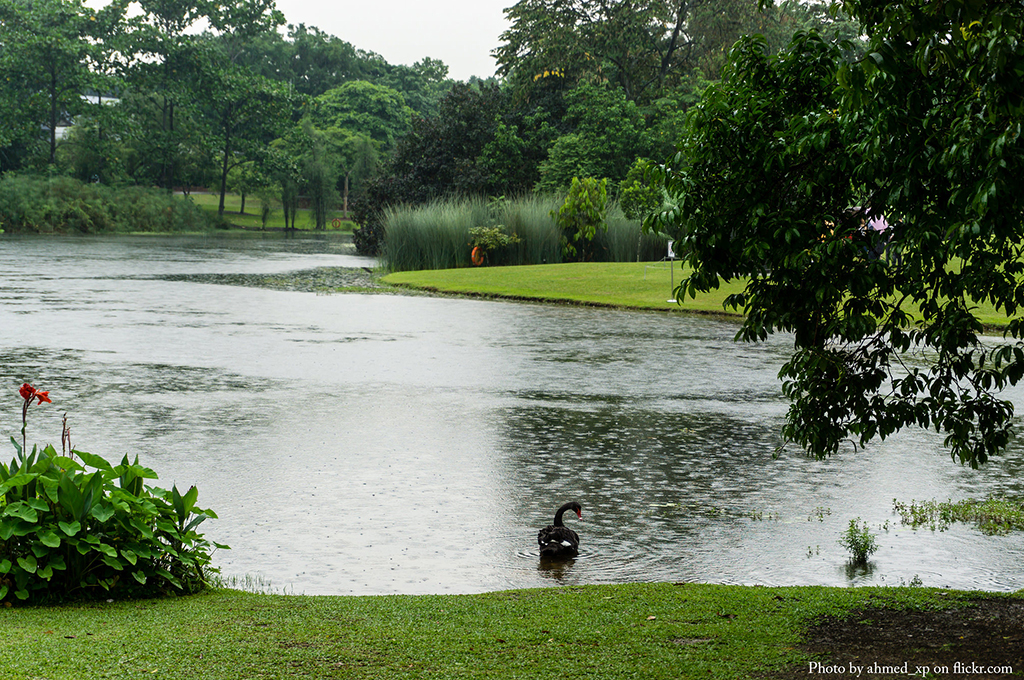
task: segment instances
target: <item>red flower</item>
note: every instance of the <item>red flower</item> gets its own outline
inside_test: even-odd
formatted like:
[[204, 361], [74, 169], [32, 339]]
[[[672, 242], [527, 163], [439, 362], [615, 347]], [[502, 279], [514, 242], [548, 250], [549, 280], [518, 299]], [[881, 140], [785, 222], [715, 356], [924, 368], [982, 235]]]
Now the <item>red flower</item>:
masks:
[[27, 403], [36, 397], [38, 400], [37, 404], [40, 404], [44, 402], [51, 403], [53, 402], [48, 396], [48, 391], [38, 391], [33, 387], [27, 383], [24, 383], [19, 390], [20, 394]]

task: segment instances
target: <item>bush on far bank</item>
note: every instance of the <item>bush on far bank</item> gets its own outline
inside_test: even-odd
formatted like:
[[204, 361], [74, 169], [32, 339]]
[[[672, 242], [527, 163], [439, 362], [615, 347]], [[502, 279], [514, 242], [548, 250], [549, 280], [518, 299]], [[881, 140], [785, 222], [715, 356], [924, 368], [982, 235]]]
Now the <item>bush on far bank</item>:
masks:
[[186, 198], [169, 194], [162, 190], [137, 186], [113, 187], [65, 177], [50, 178], [9, 173], [0, 178], [0, 230], [18, 233], [54, 233], [89, 234], [131, 232], [162, 232], [205, 231], [216, 227], [215, 221]]

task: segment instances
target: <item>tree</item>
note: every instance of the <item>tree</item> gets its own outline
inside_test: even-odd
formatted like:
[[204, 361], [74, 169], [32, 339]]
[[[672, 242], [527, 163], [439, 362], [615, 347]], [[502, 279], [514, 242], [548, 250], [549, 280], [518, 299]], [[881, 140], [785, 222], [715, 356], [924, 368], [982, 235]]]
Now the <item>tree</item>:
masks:
[[380, 219], [381, 211], [388, 206], [402, 203], [419, 204], [441, 196], [482, 194], [486, 192], [489, 179], [484, 168], [477, 161], [487, 144], [493, 140], [499, 117], [506, 104], [506, 96], [496, 85], [476, 87], [461, 83], [453, 86], [439, 104], [438, 114], [431, 119], [415, 118], [411, 128], [387, 160], [381, 173], [367, 184], [365, 194], [353, 205], [357, 220], [362, 227], [354, 233], [354, 242], [360, 253], [377, 254], [382, 234]]
[[568, 78], [572, 87], [582, 80], [608, 82], [624, 91], [628, 99], [644, 104], [656, 99], [665, 88], [674, 86], [695, 68], [703, 67], [706, 74], [715, 59], [721, 60], [729, 46], [745, 31], [769, 22], [779, 11], [773, 6], [760, 10], [755, 0], [530, 0], [521, 0], [504, 12], [512, 26], [500, 36], [503, 44], [493, 52], [498, 64], [498, 74], [510, 79], [518, 90], [528, 90], [546, 72], [558, 72]]
[[[793, 333], [794, 352], [781, 371], [784, 393], [792, 400], [783, 435], [817, 456], [831, 455], [847, 439], [860, 446], [914, 424], [942, 431], [953, 458], [975, 467], [1008, 444], [1013, 405], [995, 394], [1024, 377], [1023, 195], [1016, 189], [1024, 164], [1020, 117], [1024, 110], [1024, 7], [1019, 2], [959, 0], [924, 5], [913, 1], [850, 0], [844, 4], [868, 35], [867, 57], [849, 62], [850, 47], [800, 33], [778, 57], [770, 57], [765, 42], [749, 37], [734, 47], [722, 84], [710, 88], [692, 114], [678, 153], [658, 173], [676, 205], [648, 222], [681, 241], [693, 273], [680, 287], [692, 294], [717, 288], [720, 280], [747, 278], [745, 290], [726, 301], [746, 314], [737, 338], [754, 342], [780, 330]], [[982, 342], [977, 306], [984, 301], [1011, 318], [1003, 342]], [[875, 238], [861, 228], [865, 221], [883, 215], [892, 226], [888, 257], [874, 257]]]
[[329, 90], [313, 100], [310, 109], [310, 117], [316, 126], [322, 129], [337, 128], [365, 135], [390, 148], [409, 128], [412, 113], [401, 94], [393, 89], [365, 81], [353, 81]]
[[439, 101], [455, 82], [448, 78], [448, 66], [439, 60], [426, 57], [410, 66], [400, 65], [389, 65], [385, 73], [373, 79], [376, 84], [389, 87], [401, 93], [408, 107], [421, 117], [430, 117], [436, 114]]
[[[148, 130], [144, 141], [153, 146], [153, 155], [159, 162], [159, 185], [171, 189], [179, 179], [177, 151], [181, 148], [181, 137], [196, 130], [185, 130], [178, 124], [183, 116], [190, 117], [194, 123], [199, 121], [198, 111], [203, 100], [203, 86], [216, 71], [238, 69], [235, 61], [241, 57], [247, 42], [283, 23], [283, 17], [274, 7], [273, 0], [235, 0], [225, 3], [208, 3], [202, 0], [139, 0], [138, 5], [139, 14], [129, 20], [132, 61], [129, 65], [129, 83], [135, 91], [150, 98], [159, 111], [156, 128]], [[215, 49], [209, 35], [196, 35], [194, 31], [204, 22], [223, 38], [222, 49]]]
[[539, 167], [541, 178], [536, 187], [542, 190], [555, 190], [567, 188], [575, 176], [586, 176], [611, 179], [615, 184], [624, 179], [629, 167], [637, 157], [651, 154], [651, 141], [647, 134], [645, 119], [636, 103], [627, 99], [623, 90], [584, 84], [567, 94], [568, 110], [565, 122], [573, 127], [573, 132], [559, 137], [548, 150], [548, 157]]
[[337, 146], [343, 185], [341, 186], [343, 211], [348, 218], [350, 194], [361, 195], [367, 181], [373, 177], [379, 172], [381, 163], [377, 145], [370, 137], [360, 134], [349, 134], [342, 132], [342, 138]]
[[371, 73], [364, 57], [354, 46], [316, 28], [300, 24], [288, 27], [290, 41], [282, 55], [283, 59], [275, 62], [275, 67], [280, 70], [284, 80], [293, 84], [299, 93], [312, 97], [316, 97], [331, 89], [351, 80], [366, 79]]
[[40, 128], [46, 129], [47, 141], [45, 163], [55, 164], [60, 130], [70, 120], [90, 106], [82, 96], [95, 85], [99, 85], [99, 75], [90, 68], [103, 60], [103, 52], [112, 48], [102, 40], [106, 37], [100, 29], [119, 19], [124, 10], [124, 3], [114, 3], [99, 12], [86, 7], [78, 0], [41, 0], [29, 3], [12, 0], [0, 0], [0, 77], [5, 81], [0, 103], [5, 129], [0, 134], [0, 149], [21, 139], [30, 143]]
[[651, 163], [649, 159], [639, 158], [631, 167], [626, 177], [619, 186], [619, 203], [624, 215], [629, 219], [640, 221], [660, 210], [664, 202], [664, 195], [661, 187], [649, 181], [648, 177]]
[[[340, 165], [338, 148], [340, 141], [336, 130], [323, 131], [317, 128], [309, 118], [304, 118], [283, 137], [273, 142], [276, 152], [273, 164], [276, 168], [275, 174], [282, 186], [282, 201], [287, 221], [290, 209], [294, 210], [293, 202], [297, 202], [297, 193], [300, 189], [309, 201], [310, 212], [315, 229], [325, 229], [329, 213], [337, 202], [337, 188], [340, 171]], [[294, 226], [294, 211], [291, 217]]]
[[212, 68], [205, 75], [206, 86], [203, 91], [213, 137], [217, 143], [220, 157], [218, 214], [223, 215], [229, 174], [234, 167], [259, 160], [269, 143], [280, 135], [290, 122], [294, 102], [287, 87], [263, 77], [251, 74], [246, 68], [211, 64]]

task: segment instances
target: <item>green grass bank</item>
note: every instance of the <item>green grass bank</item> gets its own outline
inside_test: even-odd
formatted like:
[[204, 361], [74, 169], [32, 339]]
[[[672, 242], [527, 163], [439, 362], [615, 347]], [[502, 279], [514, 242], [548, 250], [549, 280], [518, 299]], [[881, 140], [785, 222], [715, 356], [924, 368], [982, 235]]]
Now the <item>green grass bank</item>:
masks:
[[[225, 221], [233, 226], [250, 230], [259, 230], [264, 228], [261, 215], [262, 207], [260, 199], [255, 196], [247, 196], [245, 204], [245, 212], [241, 213], [241, 196], [229, 193], [225, 197]], [[192, 203], [212, 217], [217, 215], [219, 207], [219, 193], [192, 193], [189, 197]], [[358, 225], [344, 218], [343, 211], [335, 211], [327, 225], [327, 231], [337, 231], [350, 232]], [[266, 224], [266, 230], [283, 230], [285, 226], [283, 209], [279, 205], [273, 207]], [[294, 226], [300, 230], [312, 230], [314, 226], [309, 209], [298, 209]]]
[[630, 584], [498, 592], [475, 595], [339, 597], [252, 594], [222, 589], [191, 597], [0, 610], [0, 678], [75, 680], [83, 678], [243, 679], [262, 678], [449, 678], [612, 679], [751, 678], [807, 663], [810, 657], [798, 648], [806, 627], [822, 616], [842, 616], [861, 608], [931, 611], [954, 609], [968, 604], [968, 593], [919, 588], [748, 587], [694, 584]]
[[[683, 297], [678, 302], [670, 302], [672, 284], [679, 285], [680, 280], [688, 276], [689, 270], [677, 262], [670, 271], [668, 262], [631, 262], [627, 263], [576, 263], [395, 272], [382, 277], [382, 283], [440, 293], [535, 301], [605, 306], [633, 309], [670, 311], [736, 316], [733, 312], [723, 310], [723, 302], [728, 295], [743, 291], [744, 281], [724, 282], [719, 289], [695, 298]], [[990, 329], [997, 330], [1006, 326], [1007, 317], [987, 303], [978, 303], [977, 313], [981, 322]]]
[[672, 285], [678, 285], [685, 273], [676, 262], [670, 271], [668, 262], [612, 262], [608, 263], [570, 263], [500, 267], [485, 267], [397, 272], [384, 276], [381, 281], [390, 285], [450, 294], [475, 295], [488, 297], [653, 310], [724, 314], [723, 301], [728, 294], [742, 290], [740, 284], [729, 284], [716, 291], [693, 300], [686, 298], [679, 304], [669, 301], [673, 296]]

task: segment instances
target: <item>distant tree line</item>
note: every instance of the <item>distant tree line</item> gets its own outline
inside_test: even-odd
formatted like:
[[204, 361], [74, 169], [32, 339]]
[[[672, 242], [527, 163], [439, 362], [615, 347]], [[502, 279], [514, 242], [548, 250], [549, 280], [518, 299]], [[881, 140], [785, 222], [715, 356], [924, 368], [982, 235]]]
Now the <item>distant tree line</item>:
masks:
[[299, 194], [322, 206], [342, 202], [379, 168], [380, 160], [408, 130], [413, 117], [435, 115], [439, 99], [452, 83], [442, 62], [427, 57], [412, 66], [389, 64], [379, 55], [361, 50], [314, 27], [288, 25], [285, 35], [279, 29], [286, 21], [271, 0], [246, 0], [225, 4], [193, 0], [132, 3], [116, 0], [98, 11], [77, 0], [0, 0], [0, 171], [65, 176], [111, 185], [144, 185], [188, 191], [194, 187], [209, 187], [224, 192], [259, 193], [280, 203], [292, 214]]
[[427, 57], [411, 66], [395, 65], [311, 26], [288, 25], [271, 0], [238, 0], [224, 4], [197, 0], [140, 1], [115, 0], [98, 11], [77, 0], [0, 0], [0, 171], [64, 176], [111, 185], [143, 185], [188, 191], [207, 186], [223, 195], [230, 191], [260, 198], [280, 205], [293, 225], [301, 196], [321, 229], [332, 209], [352, 207], [363, 226], [356, 244], [365, 252], [376, 252], [381, 211], [394, 204], [420, 204], [445, 195], [507, 195], [565, 189], [574, 177], [606, 178], [615, 189], [640, 158], [665, 158], [680, 136], [685, 113], [709, 83], [717, 80], [732, 44], [744, 33], [761, 33], [774, 49], [784, 45], [795, 32], [813, 27], [856, 39], [859, 28], [821, 3], [789, 1], [760, 9], [756, 0], [683, 0], [669, 1], [522, 0], [505, 11], [511, 23], [495, 52], [498, 78], [454, 82], [443, 62]]

